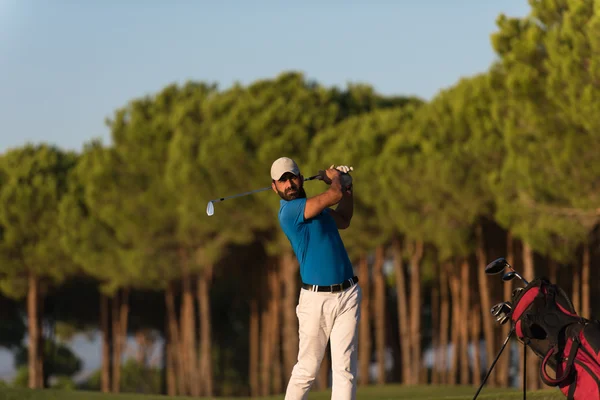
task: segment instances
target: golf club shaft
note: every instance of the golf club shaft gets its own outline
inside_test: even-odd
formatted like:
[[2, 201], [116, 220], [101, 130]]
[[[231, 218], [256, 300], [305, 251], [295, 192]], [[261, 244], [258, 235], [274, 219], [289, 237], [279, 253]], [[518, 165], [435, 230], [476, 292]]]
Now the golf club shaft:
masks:
[[214, 203], [222, 201], [229, 199], [246, 196], [247, 195], [269, 190], [272, 188], [270, 187], [265, 187], [263, 188], [254, 190], [238, 194], [225, 197], [223, 197], [216, 199], [210, 201]]
[[517, 276], [522, 280], [525, 285], [528, 285], [529, 283], [528, 281], [523, 278], [520, 274], [516, 273]]
[[510, 264], [509, 267], [516, 275], [518, 277], [526, 284], [524, 285], [528, 285], [530, 283], [522, 277]]
[[[250, 191], [238, 194], [220, 198], [209, 201], [213, 203], [214, 203], [222, 201], [229, 199], [240, 197], [268, 190], [269, 190], [273, 189], [269, 186], [270, 187], [265, 187], [263, 188]], [[321, 175], [316, 175], [303, 179], [306, 181], [312, 180], [314, 179], [321, 178]]]

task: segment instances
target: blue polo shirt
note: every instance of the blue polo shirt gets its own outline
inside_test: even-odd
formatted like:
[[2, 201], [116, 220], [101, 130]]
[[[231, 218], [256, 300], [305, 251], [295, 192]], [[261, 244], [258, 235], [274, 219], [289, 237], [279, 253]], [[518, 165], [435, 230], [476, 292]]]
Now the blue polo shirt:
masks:
[[353, 268], [335, 222], [327, 209], [323, 210], [320, 214], [313, 218], [306, 220], [303, 215], [307, 198], [301, 198], [288, 201], [280, 200], [279, 221], [282, 229], [290, 242], [299, 262], [301, 279], [303, 283], [318, 285], [330, 285], [344, 282], [354, 276]]

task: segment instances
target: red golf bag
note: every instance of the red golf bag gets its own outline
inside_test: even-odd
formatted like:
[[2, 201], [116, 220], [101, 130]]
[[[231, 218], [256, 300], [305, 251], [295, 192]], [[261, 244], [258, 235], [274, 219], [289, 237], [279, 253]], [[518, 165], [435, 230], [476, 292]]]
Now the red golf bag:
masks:
[[600, 322], [586, 319], [578, 316], [570, 300], [562, 289], [544, 278], [538, 278], [531, 282], [512, 299], [513, 308], [511, 318], [518, 340], [530, 348], [542, 361], [540, 368], [540, 377], [546, 385], [559, 388], [568, 399], [581, 400], [600, 400]]

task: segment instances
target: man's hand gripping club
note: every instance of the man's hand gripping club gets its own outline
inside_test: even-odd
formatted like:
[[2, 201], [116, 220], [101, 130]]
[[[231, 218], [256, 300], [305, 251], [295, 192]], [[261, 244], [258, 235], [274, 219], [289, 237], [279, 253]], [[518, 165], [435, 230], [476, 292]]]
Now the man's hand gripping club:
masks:
[[339, 203], [337, 210], [333, 214], [339, 227], [343, 229], [349, 226], [350, 219], [352, 218], [352, 207], [351, 195], [349, 201], [341, 201], [351, 193], [352, 187], [352, 177], [347, 173], [353, 170], [353, 167], [343, 166], [336, 167], [333, 165], [325, 171], [319, 171], [323, 181], [329, 185], [328, 190], [307, 200], [304, 213], [305, 219], [313, 218], [323, 211], [325, 208], [329, 208]]
[[329, 185], [331, 185], [333, 180], [333, 176], [339, 176], [341, 187], [342, 192], [346, 194], [351, 194], [352, 186], [352, 176], [348, 173], [353, 170], [353, 166], [347, 167], [349, 166], [342, 165], [335, 167], [335, 165], [331, 165], [331, 167], [324, 171], [319, 171], [319, 173], [322, 177], [322, 180]]

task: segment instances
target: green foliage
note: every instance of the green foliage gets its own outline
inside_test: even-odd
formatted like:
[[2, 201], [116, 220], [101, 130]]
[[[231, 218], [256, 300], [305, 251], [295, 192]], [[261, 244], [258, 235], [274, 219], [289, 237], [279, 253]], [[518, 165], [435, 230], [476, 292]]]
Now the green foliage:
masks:
[[311, 145], [311, 151], [308, 165], [313, 170], [323, 169], [332, 164], [353, 166], [354, 170], [351, 174], [353, 178], [353, 184], [356, 194], [354, 198], [354, 215], [351, 228], [343, 232], [343, 238], [351, 257], [355, 258], [363, 253], [371, 250], [376, 245], [388, 240], [393, 228], [393, 220], [383, 213], [378, 212], [382, 194], [387, 193], [386, 188], [376, 179], [375, 168], [377, 157], [382, 151], [390, 137], [403, 128], [404, 124], [411, 119], [417, 107], [410, 104], [403, 108], [394, 108], [386, 110], [378, 110], [362, 115], [355, 115], [331, 128], [324, 130], [316, 136]]
[[[71, 377], [79, 372], [83, 366], [82, 361], [69, 347], [64, 344], [48, 340], [44, 340], [44, 368], [45, 374], [50, 377], [55, 377], [62, 376]], [[27, 366], [28, 354], [26, 347], [21, 347], [16, 353], [14, 358], [15, 368], [18, 369]]]
[[[161, 394], [162, 382], [161, 370], [159, 368], [143, 366], [132, 359], [128, 359], [123, 364], [121, 368], [121, 393], [157, 394]], [[78, 390], [90, 390], [99, 391], [101, 387], [101, 371], [96, 369], [83, 383], [78, 386]]]
[[59, 284], [77, 268], [59, 245], [61, 234], [58, 224], [58, 207], [62, 197], [67, 189], [67, 178], [69, 170], [75, 165], [77, 155], [46, 145], [27, 145], [22, 148], [12, 150], [4, 154], [0, 160], [0, 173], [2, 183], [0, 187], [0, 226], [2, 226], [2, 235], [0, 243], [0, 290], [10, 297], [21, 298], [26, 294], [27, 278], [29, 272], [44, 278], [49, 282]]
[[[0, 380], [0, 388], [5, 387], [23, 388], [27, 388], [28, 384], [29, 374], [28, 367], [25, 365], [18, 368], [17, 372], [10, 385], [5, 382], [4, 386]], [[54, 389], [64, 391], [72, 391], [78, 389], [76, 384], [71, 377], [67, 376], [56, 376], [49, 385], [50, 389]], [[1, 394], [0, 398], [2, 398]]]
[[77, 386], [75, 382], [71, 377], [65, 376], [57, 376], [52, 385], [51, 386], [52, 389], [68, 391], [72, 391], [77, 389]]
[[13, 387], [23, 388], [27, 388], [28, 386], [28, 377], [29, 379], [28, 369], [27, 365], [22, 365], [17, 369], [16, 374], [11, 383]]
[[499, 31], [492, 36], [495, 51], [501, 56], [500, 62], [491, 73], [491, 79], [506, 86], [505, 104], [495, 122], [503, 131], [507, 151], [506, 158], [495, 183], [498, 204], [496, 218], [519, 237], [529, 242], [535, 250], [561, 260], [569, 260], [574, 254], [574, 249], [587, 238], [588, 233], [598, 220], [593, 209], [599, 203], [597, 178], [600, 174], [599, 164], [592, 161], [597, 155], [600, 143], [597, 114], [591, 110], [597, 108], [599, 96], [597, 83], [598, 65], [592, 56], [598, 45], [598, 16], [591, 1], [572, 1], [563, 0], [552, 2], [531, 2], [532, 9], [530, 15], [523, 19], [508, 18], [502, 15], [498, 19]]

